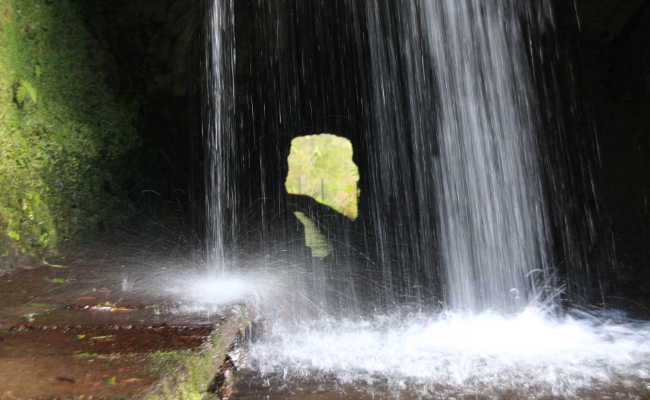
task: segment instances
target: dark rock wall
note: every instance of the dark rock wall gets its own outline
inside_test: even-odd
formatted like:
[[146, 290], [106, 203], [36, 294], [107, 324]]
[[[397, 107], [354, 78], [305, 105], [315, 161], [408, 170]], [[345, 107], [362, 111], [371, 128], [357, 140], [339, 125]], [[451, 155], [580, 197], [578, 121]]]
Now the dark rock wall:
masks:
[[571, 60], [576, 67], [576, 80], [580, 101], [584, 104], [587, 115], [593, 123], [599, 143], [599, 158], [596, 168], [596, 191], [601, 214], [607, 223], [601, 234], [610, 236], [610, 242], [613, 246], [612, 257], [613, 268], [602, 279], [603, 289], [608, 296], [605, 300], [611, 304], [625, 306], [647, 313], [648, 309], [631, 303], [638, 302], [648, 307], [650, 300], [650, 209], [650, 1], [634, 0], [624, 2], [590, 1], [577, 1], [580, 28], [573, 41], [580, 51]]
[[291, 139], [299, 135], [319, 133], [332, 133], [349, 138], [353, 142], [356, 164], [363, 164], [361, 140], [365, 131], [364, 107], [367, 97], [363, 61], [356, 38], [359, 27], [344, 1], [282, 1], [266, 2], [255, 0], [236, 1], [237, 27], [237, 89], [238, 133], [244, 142], [242, 148], [249, 150], [249, 167], [248, 174], [256, 177], [259, 187], [251, 187], [243, 199], [252, 205], [264, 197], [272, 209], [285, 202], [284, 182]]
[[[650, 279], [644, 267], [649, 262], [648, 179], [648, 81], [648, 1], [632, 1], [617, 5], [612, 1], [585, 1], [574, 2], [556, 1], [556, 26], [535, 42], [542, 47], [538, 58], [531, 56], [531, 61], [545, 71], [538, 78], [541, 93], [539, 103], [544, 128], [540, 145], [545, 146], [549, 203], [551, 207], [552, 227], [556, 238], [555, 255], [559, 282], [567, 288], [567, 300], [588, 303], [616, 304], [619, 297], [633, 297], [634, 301], [647, 302], [647, 288], [638, 284], [637, 278]], [[239, 132], [244, 142], [250, 139], [258, 146], [251, 157], [250, 174], [258, 174], [262, 165], [263, 172], [249, 196], [250, 205], [258, 198], [264, 198], [272, 212], [283, 208], [283, 182], [290, 139], [300, 134], [329, 131], [351, 139], [361, 174], [361, 216], [352, 230], [369, 238], [374, 236], [369, 219], [367, 134], [369, 105], [367, 36], [362, 3], [357, 10], [346, 7], [355, 2], [288, 1], [270, 2], [238, 1], [238, 49], [240, 97], [238, 104], [242, 126], [252, 126]], [[363, 249], [373, 253], [370, 239]]]
[[107, 2], [100, 0], [82, 1], [86, 22], [96, 39], [114, 56], [116, 63], [110, 67], [112, 84], [122, 95], [136, 99], [140, 106], [138, 113], [138, 129], [143, 143], [140, 153], [134, 156], [140, 160], [141, 169], [130, 172], [132, 180], [130, 196], [139, 219], [155, 218], [191, 231], [201, 224], [203, 183], [201, 120], [204, 48], [205, 2], [188, 0], [122, 0]]

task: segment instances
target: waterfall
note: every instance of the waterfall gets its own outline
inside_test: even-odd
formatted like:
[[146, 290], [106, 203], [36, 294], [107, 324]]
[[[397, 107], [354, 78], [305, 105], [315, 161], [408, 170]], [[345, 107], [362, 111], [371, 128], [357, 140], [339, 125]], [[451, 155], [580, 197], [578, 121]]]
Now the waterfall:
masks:
[[234, 0], [214, 0], [208, 4], [207, 21], [207, 40], [205, 66], [206, 70], [205, 101], [204, 133], [206, 144], [205, 166], [206, 164], [206, 190], [205, 194], [206, 212], [206, 250], [208, 267], [213, 271], [222, 272], [226, 270], [227, 253], [225, 244], [228, 239], [233, 239], [236, 227], [235, 210], [235, 196], [231, 163], [231, 157], [235, 150], [235, 144], [233, 131], [234, 77], [235, 53], [233, 28], [234, 24]]
[[[546, 50], [534, 46], [546, 24], [552, 23], [549, 0], [292, 0], [284, 2], [257, 2], [262, 7], [276, 6], [264, 35], [272, 39], [261, 82], [270, 88], [258, 114], [275, 122], [324, 112], [330, 99], [348, 106], [340, 109], [367, 121], [358, 159], [362, 164], [362, 232], [349, 231], [364, 241], [332, 242], [330, 258], [305, 266], [287, 262], [251, 281], [260, 294], [256, 306], [262, 310], [266, 334], [250, 346], [239, 395], [243, 398], [369, 398], [578, 398], [609, 395], [623, 397], [646, 393], [650, 367], [650, 323], [630, 319], [618, 311], [567, 308], [561, 312], [549, 312], [548, 301], [557, 285], [551, 282], [551, 224], [561, 220], [564, 233], [556, 236], [559, 250], [571, 249], [567, 238], [580, 229], [568, 223], [561, 208], [571, 196], [558, 196], [560, 176], [548, 170], [566, 168], [558, 122], [548, 123], [556, 114], [542, 115], [541, 100], [556, 94], [552, 90], [539, 97], [533, 83], [541, 84], [544, 73], [533, 69]], [[336, 264], [341, 245], [363, 245], [370, 255], [352, 266]], [[351, 60], [342, 55], [359, 57], [358, 82], [355, 73], [338, 75], [319, 64], [331, 66]], [[336, 34], [352, 28], [356, 48], [337, 38]], [[345, 4], [354, 23], [337, 13], [335, 4]], [[293, 40], [311, 31], [310, 40]], [[349, 84], [355, 99], [345, 99]], [[332, 304], [348, 309], [332, 313]], [[558, 156], [540, 149], [558, 149]], [[345, 85], [333, 86], [343, 76]], [[281, 123], [270, 124], [280, 132]]]
[[[396, 215], [404, 221], [406, 233], [397, 234], [399, 240], [410, 242], [415, 250], [408, 267], [397, 257], [398, 266], [390, 265], [384, 268], [409, 268], [403, 273], [413, 282], [434, 277], [436, 260], [442, 264], [441, 280], [448, 308], [474, 311], [519, 309], [540, 295], [534, 287], [536, 281], [547, 279], [549, 242], [537, 140], [536, 123], [530, 100], [534, 93], [526, 52], [524, 24], [549, 8], [542, 6], [537, 10], [527, 1], [433, 0], [405, 1], [391, 6], [376, 0], [367, 3], [372, 72], [374, 116], [371, 151], [375, 173], [375, 222], [380, 233], [396, 221], [386, 221], [385, 215]], [[386, 274], [388, 288], [393, 285], [392, 274]], [[407, 205], [404, 210], [388, 210], [401, 204]], [[432, 254], [434, 239], [438, 244], [437, 255]], [[431, 233], [435, 224], [438, 234], [436, 239]], [[403, 191], [412, 191], [414, 196], [405, 195]]]
[[526, 58], [524, 35], [519, 23], [526, 14], [527, 1], [509, 0], [488, 3], [475, 0], [445, 0], [423, 2], [424, 23], [436, 77], [440, 111], [438, 140], [439, 150], [436, 175], [440, 190], [438, 208], [442, 256], [445, 269], [449, 304], [454, 308], [477, 310], [488, 308], [507, 309], [517, 302], [529, 303], [536, 294], [531, 287], [534, 272], [548, 270], [546, 214], [541, 185], [541, 171], [535, 135], [535, 121], [529, 98], [533, 91]]
[[[269, 167], [283, 161], [281, 149], [305, 126], [348, 126], [325, 123], [327, 113], [355, 121], [346, 129], [363, 130], [354, 144], [362, 170], [362, 209], [358, 222], [341, 224], [323, 213], [321, 239], [331, 239], [323, 258], [311, 261], [302, 256], [302, 239], [295, 240], [296, 226], [269, 213], [262, 225], [279, 220], [279, 229], [264, 231], [260, 255], [243, 253], [235, 279], [207, 282], [200, 276], [188, 290], [186, 275], [182, 277], [179, 291], [189, 296], [230, 302], [238, 298], [250, 302], [264, 334], [252, 341], [238, 368], [240, 383], [233, 391], [243, 398], [358, 398], [566, 398], [646, 393], [650, 367], [650, 324], [632, 320], [616, 311], [565, 308], [564, 312], [550, 313], [544, 302], [551, 273], [549, 213], [560, 221], [556, 193], [564, 188], [549, 178], [549, 160], [563, 159], [540, 149], [562, 148], [554, 128], [542, 129], [539, 120], [547, 123], [555, 115], [544, 115], [533, 82], [541, 84], [534, 60], [546, 52], [534, 45], [546, 23], [552, 22], [548, 0], [285, 0], [250, 2], [245, 20], [259, 30], [249, 71], [251, 91], [242, 100], [240, 133], [255, 132], [261, 192], [277, 198], [278, 212], [283, 206]], [[211, 171], [225, 174], [219, 184], [245, 162], [227, 162], [232, 143], [224, 139], [227, 130], [222, 130]], [[233, 199], [227, 183], [215, 189], [218, 228], [227, 227]], [[565, 223], [567, 236], [580, 229]], [[559, 248], [569, 248], [558, 235]]]

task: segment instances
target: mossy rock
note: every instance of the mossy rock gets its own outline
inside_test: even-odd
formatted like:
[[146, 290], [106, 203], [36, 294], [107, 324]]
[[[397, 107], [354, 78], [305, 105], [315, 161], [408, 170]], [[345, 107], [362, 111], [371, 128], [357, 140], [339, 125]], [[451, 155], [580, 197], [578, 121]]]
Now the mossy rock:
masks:
[[210, 339], [200, 349], [152, 353], [150, 357], [153, 371], [162, 377], [159, 383], [154, 389], [142, 395], [145, 400], [216, 400], [220, 398], [214, 386], [215, 376], [222, 366], [231, 347], [250, 324], [250, 318], [245, 307], [240, 310], [225, 324], [215, 331]]
[[80, 3], [72, 0], [0, 0], [0, 137], [0, 227], [0, 257], [16, 252], [37, 256], [55, 253], [61, 244], [89, 236], [101, 226], [111, 223], [124, 207], [126, 171], [124, 165], [129, 153], [139, 146], [139, 138], [135, 127], [136, 105], [134, 101], [117, 96], [108, 85], [106, 69], [115, 63], [89, 33], [79, 9]]

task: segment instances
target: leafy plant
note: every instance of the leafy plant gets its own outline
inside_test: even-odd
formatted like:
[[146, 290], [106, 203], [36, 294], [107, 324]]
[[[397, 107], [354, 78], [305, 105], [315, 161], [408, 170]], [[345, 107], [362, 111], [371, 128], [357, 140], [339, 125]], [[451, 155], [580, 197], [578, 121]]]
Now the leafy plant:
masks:
[[21, 107], [28, 101], [30, 101], [34, 103], [38, 103], [38, 93], [34, 86], [28, 81], [23, 79], [18, 82], [15, 86], [15, 93], [14, 98], [16, 103]]

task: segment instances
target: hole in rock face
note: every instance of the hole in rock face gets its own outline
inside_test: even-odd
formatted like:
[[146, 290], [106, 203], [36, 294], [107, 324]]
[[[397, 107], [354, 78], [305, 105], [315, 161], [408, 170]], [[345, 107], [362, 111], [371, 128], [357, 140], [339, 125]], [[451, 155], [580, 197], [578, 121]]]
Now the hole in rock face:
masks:
[[351, 142], [347, 139], [331, 134], [320, 134], [297, 137], [292, 140], [288, 164], [289, 170], [285, 184], [286, 191], [290, 194], [309, 196], [318, 202], [329, 207], [354, 220], [358, 214], [358, 201], [359, 191], [357, 185], [359, 178], [359, 169], [353, 161], [353, 151]]

